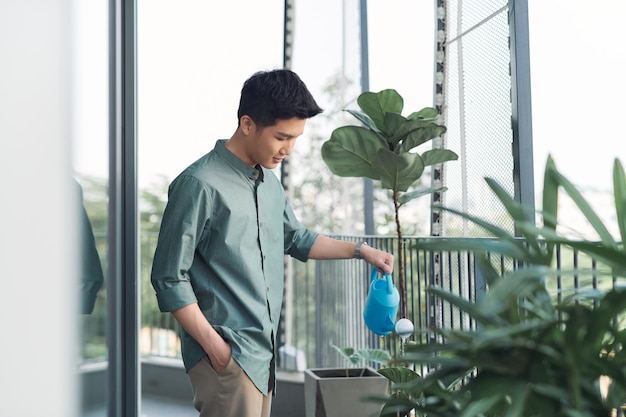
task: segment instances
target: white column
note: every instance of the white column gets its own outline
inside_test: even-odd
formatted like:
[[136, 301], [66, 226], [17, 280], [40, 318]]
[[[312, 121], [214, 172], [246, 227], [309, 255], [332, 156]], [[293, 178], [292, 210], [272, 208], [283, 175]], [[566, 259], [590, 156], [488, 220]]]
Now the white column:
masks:
[[0, 266], [3, 297], [0, 306], [0, 370], [0, 386], [6, 390], [0, 402], [0, 416], [28, 416], [71, 417], [77, 415], [74, 365], [77, 321], [77, 282], [71, 260], [74, 253], [74, 208], [69, 195], [71, 180], [70, 157], [70, 2], [66, 0], [0, 0], [0, 154]]

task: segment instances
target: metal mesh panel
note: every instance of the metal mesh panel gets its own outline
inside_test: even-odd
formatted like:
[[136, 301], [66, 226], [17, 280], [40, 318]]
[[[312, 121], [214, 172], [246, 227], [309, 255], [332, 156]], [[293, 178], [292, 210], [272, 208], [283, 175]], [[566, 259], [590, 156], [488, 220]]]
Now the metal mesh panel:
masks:
[[[460, 156], [458, 161], [435, 167], [434, 186], [447, 186], [447, 192], [432, 196], [435, 203], [489, 220], [512, 232], [514, 227], [504, 208], [485, 182], [484, 177], [494, 178], [511, 196], [515, 191], [513, 176], [514, 163], [512, 150], [513, 134], [511, 123], [512, 118], [508, 6], [507, 0], [440, 1], [437, 10], [437, 59], [435, 101], [447, 127], [447, 133], [434, 145], [453, 150]], [[462, 257], [453, 261], [435, 255], [430, 285], [441, 286], [446, 282], [450, 285], [448, 289], [469, 297], [471, 290], [471, 263]], [[431, 234], [435, 236], [485, 236], [485, 231], [465, 219], [441, 210], [433, 210]], [[430, 297], [428, 316], [435, 326], [464, 327], [463, 318], [452, 306], [436, 297]], [[446, 281], [442, 277], [458, 277], [455, 281]]]
[[[445, 23], [445, 45], [443, 101], [443, 113], [448, 130], [445, 139], [445, 146], [459, 154], [459, 160], [445, 165], [445, 184], [448, 189], [444, 194], [445, 206], [473, 214], [497, 223], [509, 231], [513, 231], [513, 221], [506, 216], [504, 208], [489, 189], [483, 178], [490, 177], [499, 182], [510, 194], [514, 194], [511, 118], [512, 114], [510, 93], [511, 89], [508, 13], [507, 1], [445, 1], [445, 14], [439, 11]], [[484, 232], [472, 224], [456, 216], [443, 213], [441, 235], [454, 236], [482, 236]]]

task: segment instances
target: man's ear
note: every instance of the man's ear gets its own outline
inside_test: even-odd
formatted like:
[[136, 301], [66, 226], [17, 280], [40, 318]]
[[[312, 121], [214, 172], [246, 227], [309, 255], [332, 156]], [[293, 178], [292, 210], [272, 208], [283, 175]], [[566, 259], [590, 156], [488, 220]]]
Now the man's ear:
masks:
[[240, 119], [240, 126], [241, 130], [245, 135], [249, 135], [253, 133], [255, 131], [256, 127], [255, 123], [252, 119], [252, 118], [247, 115], [243, 115]]

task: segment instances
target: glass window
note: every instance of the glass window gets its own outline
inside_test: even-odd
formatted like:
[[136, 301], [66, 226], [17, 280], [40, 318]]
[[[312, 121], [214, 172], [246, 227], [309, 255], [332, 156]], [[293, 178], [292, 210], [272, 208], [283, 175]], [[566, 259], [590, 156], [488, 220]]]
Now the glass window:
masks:
[[192, 407], [191, 390], [182, 366], [178, 328], [171, 314], [159, 312], [149, 277], [161, 217], [166, 201], [167, 187], [173, 178], [191, 163], [213, 149], [216, 140], [228, 138], [236, 130], [239, 95], [243, 82], [256, 71], [283, 67], [283, 1], [276, 0], [260, 2], [253, 0], [230, 2], [139, 0], [137, 8], [138, 164], [141, 256], [140, 275], [142, 292], [141, 300], [140, 354], [142, 370], [142, 411], [148, 415], [158, 408], [179, 405], [175, 415], [198, 415]]
[[80, 304], [79, 331], [80, 343], [76, 351], [80, 385], [81, 415], [93, 416], [106, 414], [107, 363], [108, 359], [105, 333], [106, 327], [106, 299], [105, 282], [108, 244], [108, 219], [109, 121], [108, 96], [109, 92], [108, 53], [108, 0], [92, 1], [73, 1], [72, 6], [72, 112], [72, 156], [74, 189], [77, 194], [77, 208], [80, 236], [80, 284], [82, 298]]

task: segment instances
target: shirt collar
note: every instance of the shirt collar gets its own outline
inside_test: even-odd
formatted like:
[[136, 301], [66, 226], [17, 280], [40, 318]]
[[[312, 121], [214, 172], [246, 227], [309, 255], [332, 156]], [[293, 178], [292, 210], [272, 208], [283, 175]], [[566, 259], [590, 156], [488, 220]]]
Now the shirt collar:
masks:
[[215, 150], [219, 156], [223, 158], [232, 166], [239, 171], [244, 175], [254, 182], [258, 180], [263, 181], [264, 175], [263, 168], [257, 164], [256, 167], [252, 167], [247, 164], [239, 159], [238, 157], [225, 147], [226, 139], [221, 139], [216, 142], [215, 146]]

